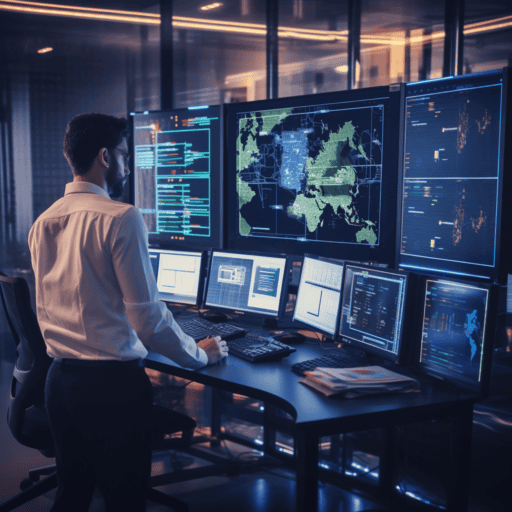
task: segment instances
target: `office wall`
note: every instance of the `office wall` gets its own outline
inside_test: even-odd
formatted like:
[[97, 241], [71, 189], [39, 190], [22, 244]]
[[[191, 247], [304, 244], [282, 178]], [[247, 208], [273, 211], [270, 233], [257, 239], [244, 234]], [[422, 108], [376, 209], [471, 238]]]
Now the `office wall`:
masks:
[[[0, 69], [3, 79], [2, 95], [3, 131], [11, 137], [1, 137], [0, 146], [7, 156], [0, 167], [3, 204], [12, 199], [14, 215], [2, 220], [2, 243], [0, 259], [17, 261], [17, 266], [26, 266], [28, 261], [27, 236], [33, 221], [64, 193], [65, 185], [73, 179], [70, 169], [62, 153], [62, 140], [67, 123], [73, 116], [87, 112], [99, 112], [124, 117], [137, 105], [142, 108], [158, 108], [160, 96], [159, 81], [159, 67], [153, 73], [153, 83], [145, 79], [154, 62], [159, 60], [159, 31], [157, 41], [148, 41], [137, 24], [134, 31], [131, 25], [99, 21], [66, 19], [57, 17], [8, 14], [0, 20], [0, 31], [7, 36], [0, 41], [1, 54]], [[5, 187], [11, 176], [13, 183], [11, 187]], [[38, 52], [50, 47], [52, 51]], [[8, 214], [8, 207], [1, 210]]]

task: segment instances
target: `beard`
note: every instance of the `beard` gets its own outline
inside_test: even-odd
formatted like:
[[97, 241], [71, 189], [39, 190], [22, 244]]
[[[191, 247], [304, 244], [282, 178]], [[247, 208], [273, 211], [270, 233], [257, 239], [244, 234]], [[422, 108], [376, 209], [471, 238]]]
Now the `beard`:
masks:
[[116, 182], [113, 185], [109, 185], [108, 189], [109, 197], [113, 199], [118, 199], [122, 197], [124, 193], [124, 187], [125, 181], [124, 179]]
[[115, 166], [110, 168], [107, 174], [106, 179], [109, 194], [110, 198], [114, 199], [118, 199], [123, 196], [124, 190], [124, 186], [126, 181], [126, 177], [119, 179], [117, 177], [117, 167]]

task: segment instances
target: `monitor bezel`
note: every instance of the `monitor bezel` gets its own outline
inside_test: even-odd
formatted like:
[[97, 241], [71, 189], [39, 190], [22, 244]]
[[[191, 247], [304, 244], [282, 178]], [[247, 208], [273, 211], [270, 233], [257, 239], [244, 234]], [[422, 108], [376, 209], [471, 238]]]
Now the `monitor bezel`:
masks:
[[399, 164], [399, 147], [401, 136], [400, 106], [402, 102], [403, 84], [390, 84], [392, 85], [291, 97], [226, 105], [226, 141], [225, 154], [226, 173], [225, 196], [237, 198], [235, 179], [229, 179], [236, 175], [236, 146], [237, 134], [236, 117], [238, 113], [251, 110], [255, 111], [281, 108], [298, 107], [305, 104], [341, 103], [385, 98], [387, 102], [385, 113], [385, 131], [388, 135], [387, 149], [383, 158], [383, 166], [390, 170], [383, 181], [382, 188], [380, 245], [376, 247], [368, 244], [347, 244], [332, 242], [313, 243], [286, 239], [251, 237], [238, 236], [238, 210], [237, 201], [232, 201], [227, 205], [225, 218], [226, 248], [230, 250], [252, 250], [268, 252], [282, 252], [292, 255], [302, 256], [306, 253], [321, 255], [333, 258], [376, 262], [394, 266], [396, 249], [394, 241], [396, 237], [396, 205], [398, 185], [398, 176], [396, 170]]
[[172, 249], [149, 245], [148, 252], [152, 250], [167, 253], [171, 253], [175, 252], [180, 253], [192, 253], [200, 255], [200, 266], [198, 287], [196, 300], [195, 303], [174, 301], [161, 298], [157, 299], [167, 304], [173, 304], [200, 308], [204, 291], [204, 286], [206, 270], [207, 256], [207, 251]]
[[[512, 151], [506, 149], [512, 146], [512, 127], [507, 127], [507, 118], [512, 119], [511, 82], [511, 68], [505, 68], [454, 77], [447, 77], [419, 82], [410, 82], [406, 84], [402, 102], [403, 119], [402, 124], [402, 134], [398, 183], [396, 241], [396, 261], [399, 268], [420, 274], [430, 274], [440, 276], [461, 277], [465, 279], [480, 281], [496, 281], [503, 284], [507, 282], [507, 274], [512, 270], [512, 265], [509, 261], [512, 247], [512, 243], [502, 228], [504, 221], [512, 216], [512, 204], [503, 201], [506, 191], [512, 190], [512, 176], [506, 176], [505, 169], [512, 165]], [[496, 257], [494, 266], [490, 267], [464, 262], [454, 262], [413, 255], [409, 256], [402, 254], [401, 247], [402, 242], [404, 186], [405, 173], [404, 164], [406, 145], [406, 104], [409, 93], [413, 87], [438, 83], [447, 84], [450, 80], [454, 85], [471, 79], [495, 74], [503, 77], [503, 91], [501, 112], [502, 120], [502, 138], [499, 153], [500, 163], [498, 169], [499, 174], [496, 228], [497, 232], [495, 249]]]
[[[443, 382], [468, 392], [475, 393], [481, 398], [488, 397], [490, 388], [494, 342], [494, 335], [498, 304], [499, 285], [492, 283], [475, 280], [464, 280], [434, 275], [419, 275], [416, 299], [413, 339], [413, 347], [411, 361], [411, 368], [416, 372], [433, 378], [437, 381]], [[454, 375], [446, 374], [439, 370], [430, 367], [420, 362], [423, 331], [424, 309], [427, 281], [451, 283], [488, 290], [487, 316], [484, 334], [487, 341], [482, 352], [482, 372], [480, 382], [469, 382]]]
[[148, 233], [149, 244], [156, 248], [197, 251], [201, 251], [209, 247], [221, 249], [226, 246], [225, 242], [224, 195], [224, 146], [225, 118], [224, 105], [210, 105], [199, 107], [183, 107], [171, 109], [140, 111], [131, 112], [129, 116], [129, 128], [130, 134], [128, 142], [131, 162], [129, 178], [129, 203], [135, 206], [135, 176], [136, 172], [135, 163], [134, 123], [136, 116], [149, 115], [171, 115], [175, 113], [190, 113], [213, 112], [218, 109], [219, 125], [218, 160], [219, 158], [218, 175], [213, 181], [211, 198], [216, 202], [211, 206], [218, 209], [219, 217], [214, 223], [212, 217], [212, 234], [209, 238], [201, 237], [189, 237], [182, 240], [175, 238], [168, 234], [156, 234]]
[[338, 305], [335, 322], [334, 333], [330, 333], [329, 331], [325, 330], [307, 323], [302, 320], [295, 318], [295, 314], [299, 292], [300, 292], [300, 285], [302, 281], [304, 266], [304, 260], [307, 258], [321, 261], [338, 265], [342, 267], [342, 273], [340, 293], [340, 303], [341, 301], [341, 296], [343, 289], [343, 274], [346, 261], [337, 259], [320, 256], [319, 255], [306, 253], [303, 257], [299, 281], [294, 309], [292, 319], [293, 324], [307, 329], [313, 332], [318, 332], [322, 334], [326, 337], [334, 341], [338, 329], [340, 308], [338, 303]]
[[[409, 319], [412, 311], [410, 296], [413, 289], [413, 277], [411, 273], [398, 269], [392, 269], [374, 265], [369, 265], [351, 261], [346, 261], [344, 267], [343, 282], [338, 315], [338, 323], [335, 340], [339, 343], [361, 350], [370, 356], [374, 356], [401, 365], [405, 364], [407, 359], [406, 334], [410, 329]], [[405, 277], [404, 299], [401, 328], [398, 337], [399, 341], [398, 352], [394, 354], [346, 335], [341, 333], [343, 315], [342, 311], [343, 307], [343, 293], [346, 287], [347, 272], [349, 268], [354, 268], [366, 271], [401, 276]]]
[[[239, 251], [220, 249], [213, 249], [208, 253], [207, 276], [201, 307], [205, 309], [216, 310], [239, 315], [243, 314], [249, 317], [258, 317], [266, 319], [280, 320], [284, 317], [286, 304], [288, 297], [288, 288], [290, 276], [291, 264], [290, 258], [286, 254], [276, 253], [263, 253], [255, 251]], [[215, 253], [223, 253], [236, 256], [236, 254], [260, 257], [271, 257], [284, 259], [285, 261], [283, 280], [281, 294], [279, 301], [278, 311], [275, 315], [262, 312], [250, 311], [246, 310], [207, 304], [208, 289], [210, 285], [211, 269], [213, 261], [213, 257]]]

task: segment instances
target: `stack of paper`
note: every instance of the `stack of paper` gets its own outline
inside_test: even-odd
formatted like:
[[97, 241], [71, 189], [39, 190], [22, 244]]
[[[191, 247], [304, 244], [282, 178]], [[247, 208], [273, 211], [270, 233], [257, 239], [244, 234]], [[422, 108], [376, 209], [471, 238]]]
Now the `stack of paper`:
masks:
[[343, 369], [335, 368], [317, 368], [313, 371], [305, 372], [305, 377], [299, 381], [319, 391], [328, 396], [336, 394], [341, 394], [348, 398], [357, 397], [363, 395], [396, 392], [409, 392], [419, 390], [419, 383], [413, 379], [391, 371], [383, 367], [377, 366], [367, 366], [369, 367], [347, 368]]

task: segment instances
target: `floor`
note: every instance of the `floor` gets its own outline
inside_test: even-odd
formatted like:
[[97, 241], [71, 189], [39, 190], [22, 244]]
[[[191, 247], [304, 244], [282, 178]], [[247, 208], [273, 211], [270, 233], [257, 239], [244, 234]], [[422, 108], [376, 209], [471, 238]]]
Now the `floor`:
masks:
[[[218, 475], [187, 482], [165, 486], [161, 489], [183, 500], [190, 506], [191, 512], [222, 512], [243, 510], [249, 512], [292, 512], [295, 508], [295, 477], [292, 470], [280, 464], [275, 464], [243, 474]], [[512, 481], [512, 403], [507, 401], [478, 407], [475, 413], [470, 512], [503, 512], [510, 510], [508, 490]], [[52, 462], [36, 451], [19, 445], [11, 436], [5, 420], [9, 384], [14, 362], [13, 344], [7, 332], [3, 315], [0, 315], [0, 504], [17, 493], [19, 484], [32, 468], [46, 465]], [[409, 432], [408, 451], [404, 473], [398, 476], [400, 485], [408, 481], [408, 492], [420, 492], [430, 486], [434, 496], [440, 477], [434, 478], [436, 461], [424, 446], [436, 446], [439, 453], [449, 449], [436, 436], [435, 428], [431, 431], [424, 429]], [[364, 495], [346, 492], [334, 485], [320, 482], [319, 503], [319, 512], [356, 512], [380, 509], [379, 505]], [[198, 388], [189, 385], [183, 392], [165, 396], [170, 406], [188, 407], [187, 412], [197, 418], [200, 429], [204, 429], [207, 413], [204, 407], [205, 400], [198, 399]], [[43, 512], [50, 509], [54, 495], [53, 491], [15, 510], [22, 512]], [[247, 452], [247, 448], [237, 444], [225, 442], [215, 451], [229, 458]], [[170, 454], [165, 453], [155, 456], [153, 468], [155, 474], [169, 469]], [[102, 512], [103, 508], [101, 497], [96, 494], [89, 512]], [[185, 465], [206, 464], [200, 460], [177, 454]], [[168, 509], [148, 501], [147, 508], [148, 512], [160, 512]], [[165, 388], [159, 380], [166, 377], [154, 375], [153, 380], [158, 389]], [[214, 450], [207, 444], [205, 449]]]

